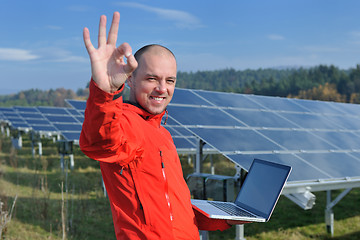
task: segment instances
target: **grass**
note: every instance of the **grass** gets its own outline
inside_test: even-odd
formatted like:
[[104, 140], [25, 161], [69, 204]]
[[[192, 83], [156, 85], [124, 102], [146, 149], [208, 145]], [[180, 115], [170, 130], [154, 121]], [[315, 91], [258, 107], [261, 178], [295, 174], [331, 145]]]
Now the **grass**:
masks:
[[[66, 226], [66, 239], [96, 240], [101, 239], [115, 239], [111, 214], [108, 200], [103, 193], [99, 166], [97, 162], [89, 159], [81, 153], [79, 149], [75, 146], [75, 169], [66, 173], [60, 169], [60, 158], [57, 152], [57, 148], [51, 139], [42, 139], [44, 155], [32, 157], [29, 140], [25, 138], [23, 142], [25, 146], [19, 151], [11, 147], [10, 138], [0, 135], [0, 200], [5, 203], [3, 210], [9, 210], [16, 195], [18, 196], [12, 218], [3, 235], [3, 239], [16, 240], [36, 240], [63, 239], [63, 222]], [[316, 193], [317, 201], [313, 209], [304, 211], [285, 197], [281, 197], [269, 223], [245, 224], [245, 236], [247, 240], [264, 239], [268, 240], [290, 239], [294, 240], [313, 239], [360, 239], [360, 189], [354, 189], [334, 207], [335, 221], [335, 233], [333, 238], [326, 233], [324, 218], [326, 199], [325, 191]], [[219, 156], [214, 156], [213, 161], [218, 174], [231, 175], [235, 173], [233, 164]], [[210, 233], [210, 239], [235, 239], [235, 228], [231, 228], [222, 232], [218, 231]], [[193, 171], [193, 167], [187, 163], [187, 156], [181, 156], [185, 176]], [[61, 183], [67, 186], [63, 191], [66, 200], [62, 201]], [[204, 166], [204, 171], [210, 172], [210, 165], [207, 161]], [[333, 199], [341, 191], [333, 191]], [[62, 213], [66, 214], [66, 221], [62, 221]]]

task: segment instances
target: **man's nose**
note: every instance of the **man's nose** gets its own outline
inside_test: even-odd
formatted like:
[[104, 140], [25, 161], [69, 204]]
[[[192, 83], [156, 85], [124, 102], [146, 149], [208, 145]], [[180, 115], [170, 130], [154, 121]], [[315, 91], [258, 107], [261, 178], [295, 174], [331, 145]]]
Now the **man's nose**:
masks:
[[167, 92], [166, 91], [166, 82], [165, 80], [161, 80], [158, 82], [157, 91], [161, 93]]

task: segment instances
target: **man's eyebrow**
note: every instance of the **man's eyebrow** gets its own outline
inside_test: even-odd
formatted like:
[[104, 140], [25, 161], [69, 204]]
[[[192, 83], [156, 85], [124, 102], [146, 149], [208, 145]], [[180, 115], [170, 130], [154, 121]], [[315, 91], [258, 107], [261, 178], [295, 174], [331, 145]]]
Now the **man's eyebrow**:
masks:
[[[159, 76], [155, 74], [151, 74], [149, 73], [144, 76], [148, 77], [152, 77], [159, 78]], [[171, 79], [175, 80], [178, 78], [175, 76], [170, 76], [172, 77], [167, 77], [167, 79]]]
[[150, 73], [146, 74], [146, 77], [157, 77], [155, 78], [159, 77], [155, 74], [148, 74]]

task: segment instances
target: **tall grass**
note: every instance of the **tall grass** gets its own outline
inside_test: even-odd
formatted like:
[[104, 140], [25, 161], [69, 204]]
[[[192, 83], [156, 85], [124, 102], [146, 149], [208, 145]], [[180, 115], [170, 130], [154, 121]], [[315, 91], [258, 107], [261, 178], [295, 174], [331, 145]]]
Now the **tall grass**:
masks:
[[[20, 150], [12, 149], [10, 139], [2, 135], [0, 139], [0, 200], [10, 206], [16, 195], [18, 196], [11, 222], [7, 225], [3, 239], [16, 240], [43, 240], [77, 239], [82, 240], [115, 239], [111, 213], [108, 201], [103, 192], [100, 172], [98, 163], [84, 156], [76, 146], [75, 150], [75, 168], [67, 174], [60, 169], [60, 160], [56, 146], [51, 139], [43, 139], [43, 156], [32, 157], [29, 140], [25, 138], [23, 142], [24, 147]], [[262, 239], [292, 239], [296, 240], [311, 239], [332, 239], [327, 233], [324, 221], [324, 213], [327, 195], [323, 192], [316, 193], [317, 201], [313, 209], [306, 211], [302, 210], [285, 197], [281, 197], [269, 223], [245, 224], [245, 236], [247, 240]], [[354, 189], [341, 201], [334, 208], [335, 220], [335, 234], [333, 239], [360, 239], [360, 189]], [[231, 175], [235, 173], [233, 164], [219, 156], [214, 156], [213, 160], [217, 174]], [[210, 239], [235, 239], [235, 227], [222, 232], [218, 231], [210, 233]], [[188, 164], [187, 156], [180, 156], [185, 176], [193, 171], [192, 166]], [[204, 171], [210, 172], [210, 162], [205, 162]], [[333, 191], [334, 197], [341, 191]], [[61, 183], [65, 184], [62, 191]]]

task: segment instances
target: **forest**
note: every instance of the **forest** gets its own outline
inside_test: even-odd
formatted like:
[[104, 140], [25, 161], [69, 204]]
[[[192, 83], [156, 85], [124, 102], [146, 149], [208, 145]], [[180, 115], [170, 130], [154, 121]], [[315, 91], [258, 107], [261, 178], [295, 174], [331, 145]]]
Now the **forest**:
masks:
[[[233, 92], [237, 93], [298, 98], [305, 99], [329, 101], [355, 103], [360, 104], [360, 65], [344, 70], [334, 66], [319, 65], [311, 68], [265, 69], [261, 69], [253, 70], [249, 69], [243, 70], [228, 69], [209, 71], [185, 72], [178, 71], [177, 82], [177, 87], [192, 89], [200, 89], [214, 91]], [[52, 106], [63, 107], [65, 103], [63, 99], [86, 99], [88, 95], [88, 85], [81, 89], [75, 91], [63, 88], [46, 90], [32, 89], [9, 95], [0, 96], [0, 106], [12, 106], [16, 105], [23, 106]]]

